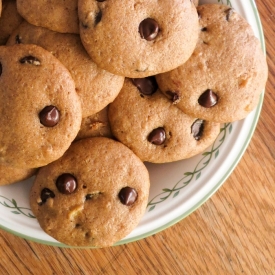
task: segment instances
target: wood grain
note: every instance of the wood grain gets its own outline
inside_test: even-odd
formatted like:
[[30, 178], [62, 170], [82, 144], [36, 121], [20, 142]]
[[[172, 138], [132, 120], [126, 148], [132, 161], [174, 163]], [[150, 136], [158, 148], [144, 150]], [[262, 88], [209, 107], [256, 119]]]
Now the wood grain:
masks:
[[120, 274], [168, 274], [199, 274], [261, 274], [275, 274], [275, 129], [275, 94], [274, 90], [275, 82], [275, 66], [274, 62], [275, 52], [275, 9], [274, 0], [258, 0], [257, 4], [263, 26], [266, 39], [267, 57], [269, 68], [269, 75], [262, 112], [256, 131], [246, 152], [237, 167], [229, 178], [219, 190], [201, 207], [187, 218], [164, 231], [140, 241], [120, 246], [94, 250], [90, 249], [65, 249], [47, 246], [24, 240], [0, 230], [0, 245], [1, 249], [0, 274]]

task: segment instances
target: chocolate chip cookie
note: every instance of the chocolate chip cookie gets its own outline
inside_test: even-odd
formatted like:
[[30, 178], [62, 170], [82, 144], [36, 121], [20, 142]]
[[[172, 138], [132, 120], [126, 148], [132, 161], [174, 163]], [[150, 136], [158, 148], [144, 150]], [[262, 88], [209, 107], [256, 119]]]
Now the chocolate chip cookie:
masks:
[[77, 94], [75, 90], [75, 84], [68, 71], [52, 54], [40, 47], [33, 45], [26, 45], [21, 44], [12, 46], [0, 46], [0, 99], [1, 103], [0, 110], [0, 162], [16, 167], [23, 168], [33, 168], [45, 165], [53, 161], [62, 156], [76, 136], [80, 128], [82, 115], [81, 112], [81, 105]]
[[96, 1], [80, 0], [78, 6], [79, 10], [80, 30], [81, 38], [84, 46], [89, 54], [96, 63], [103, 68], [115, 74], [136, 78], [144, 77], [171, 70], [184, 63], [191, 55], [195, 47], [198, 36], [198, 16], [193, 3], [189, 0], [182, 0], [144, 1], [132, 0], [127, 1], [122, 5], [120, 1], [113, 0], [103, 1]]
[[97, 137], [81, 140], [72, 144], [68, 151], [58, 160], [40, 169], [30, 193], [30, 206], [42, 229], [52, 237], [63, 243], [74, 246], [92, 246], [101, 247], [110, 246], [130, 233], [137, 225], [145, 211], [147, 203], [149, 190], [149, 175], [145, 166], [135, 154], [121, 143], [104, 137]]
[[70, 72], [75, 82], [77, 92], [81, 101], [83, 117], [88, 117], [100, 111], [116, 98], [124, 82], [124, 77], [112, 74], [98, 67], [91, 59], [86, 52], [81, 42], [79, 35], [73, 34], [64, 34], [55, 32], [41, 27], [37, 27], [26, 22], [23, 22], [12, 34], [7, 44], [10, 45], [18, 43], [29, 44], [35, 44], [42, 47], [50, 52], [63, 63], [63, 64]]
[[225, 5], [207, 4], [198, 7], [198, 12], [200, 19], [200, 34], [198, 43], [194, 52], [190, 58], [186, 63], [172, 71], [160, 75], [156, 77], [158, 83], [161, 91], [179, 108], [183, 111], [193, 116], [212, 121], [220, 122], [229, 122], [245, 118], [258, 104], [259, 97], [265, 86], [268, 73], [266, 60], [261, 48], [260, 42], [255, 36], [251, 27], [235, 10]]
[[17, 8], [20, 15], [27, 21], [32, 24], [37, 26], [41, 26], [49, 29], [55, 31], [63, 33], [79, 33], [78, 20], [77, 4], [78, 0], [65, 0], [61, 1], [57, 0], [46, 1], [42, 0], [35, 0], [29, 1], [21, 0], [17, 0]]
[[4, 0], [2, 4], [2, 13], [0, 19], [0, 45], [5, 45], [9, 37], [13, 31], [14, 30], [20, 25], [23, 20], [23, 19], [19, 14], [17, 11], [16, 4], [16, 0]]
[[120, 141], [131, 149], [138, 156], [144, 161], [159, 163], [171, 162], [191, 157], [201, 152], [213, 143], [219, 133], [220, 125], [217, 123], [210, 122], [203, 120], [198, 117], [192, 117], [183, 113], [180, 109], [176, 108], [163, 94], [159, 92], [154, 77], [149, 77], [141, 79], [127, 79], [120, 93], [113, 103], [110, 104], [109, 111], [109, 119], [113, 135]]

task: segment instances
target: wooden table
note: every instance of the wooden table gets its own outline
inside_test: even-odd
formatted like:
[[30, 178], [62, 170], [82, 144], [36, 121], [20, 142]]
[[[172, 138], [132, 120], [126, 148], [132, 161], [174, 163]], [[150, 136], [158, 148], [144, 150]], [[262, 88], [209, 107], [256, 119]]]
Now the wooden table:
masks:
[[127, 275], [136, 274], [191, 274], [212, 274], [255, 274], [259, 275], [270, 274], [275, 274], [275, 129], [275, 63], [275, 9], [274, 0], [258, 0], [257, 3], [266, 38], [267, 56], [270, 72], [262, 112], [256, 131], [246, 152], [237, 167], [229, 178], [218, 191], [201, 207], [184, 220], [162, 232], [142, 240], [122, 246], [94, 250], [74, 249], [65, 249], [47, 246], [25, 240], [0, 230], [0, 247], [1, 251], [0, 268], [0, 274], [58, 274], [123, 274]]

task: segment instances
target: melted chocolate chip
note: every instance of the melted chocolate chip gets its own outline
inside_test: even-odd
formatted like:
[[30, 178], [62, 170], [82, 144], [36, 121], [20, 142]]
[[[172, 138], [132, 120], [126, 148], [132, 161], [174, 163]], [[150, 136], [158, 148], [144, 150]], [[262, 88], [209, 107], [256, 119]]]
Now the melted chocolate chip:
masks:
[[31, 56], [27, 56], [22, 58], [18, 61], [22, 64], [30, 64], [38, 66], [42, 64], [41, 63], [40, 60], [35, 57]]
[[207, 31], [207, 27], [203, 27], [201, 30], [202, 32], [206, 32]]
[[201, 94], [198, 100], [198, 103], [202, 106], [206, 108], [208, 108], [212, 107], [217, 104], [218, 100], [218, 98], [217, 94], [212, 91], [211, 89], [207, 89], [204, 93]]
[[146, 41], [151, 41], [155, 39], [157, 37], [159, 30], [159, 26], [157, 22], [154, 19], [148, 18], [142, 21], [139, 26], [139, 32], [141, 36], [141, 38], [148, 40]]
[[40, 203], [41, 205], [46, 202], [49, 198], [54, 198], [55, 196], [54, 192], [47, 188], [44, 188], [41, 192], [40, 197], [42, 202]]
[[129, 206], [133, 204], [136, 200], [138, 195], [135, 189], [130, 187], [125, 187], [121, 189], [118, 195], [120, 200], [122, 204]]
[[177, 92], [173, 91], [167, 91], [166, 94], [171, 98], [172, 102], [175, 102], [179, 100], [179, 94]]
[[87, 194], [85, 197], [86, 200], [91, 200], [93, 196], [93, 194]]
[[95, 19], [95, 25], [96, 25], [101, 21], [102, 17], [102, 11], [101, 10], [96, 14]]
[[2, 65], [0, 61], [0, 77], [2, 74]]
[[41, 124], [47, 127], [53, 127], [58, 124], [58, 123], [60, 119], [60, 114], [58, 109], [54, 106], [50, 105], [51, 106], [47, 106], [39, 113], [39, 117]]
[[166, 138], [166, 134], [164, 128], [162, 127], [160, 127], [155, 129], [149, 134], [148, 139], [148, 141], [151, 142], [151, 143], [156, 145], [160, 145], [164, 143]]
[[56, 186], [60, 193], [66, 194], [70, 194], [74, 192], [75, 191], [77, 187], [77, 183], [76, 178], [72, 175], [68, 173], [64, 173], [57, 178], [56, 182]]
[[192, 133], [195, 140], [199, 140], [201, 137], [203, 133], [204, 127], [204, 120], [198, 119], [192, 124], [191, 129], [191, 133]]
[[157, 91], [158, 87], [155, 77], [151, 76], [152, 77], [140, 78], [132, 79], [133, 84], [137, 87], [140, 92], [145, 95], [151, 95]]
[[18, 35], [16, 35], [15, 38], [15, 43], [17, 44], [21, 44], [22, 42], [22, 38]]

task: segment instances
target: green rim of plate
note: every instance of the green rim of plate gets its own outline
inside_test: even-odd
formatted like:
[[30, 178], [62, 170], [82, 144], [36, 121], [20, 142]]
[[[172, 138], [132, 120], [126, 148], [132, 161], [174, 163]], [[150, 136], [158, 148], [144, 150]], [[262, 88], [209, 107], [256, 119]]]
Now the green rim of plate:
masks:
[[[164, 230], [180, 221], [188, 216], [197, 209], [204, 203], [217, 191], [230, 175], [239, 162], [246, 150], [250, 142], [257, 125], [260, 115], [263, 103], [264, 95], [264, 91], [263, 91], [260, 98], [258, 106], [257, 106], [253, 122], [246, 140], [244, 143], [242, 148], [236, 157], [234, 162], [216, 185], [198, 202], [191, 208], [183, 214], [163, 225], [153, 230], [147, 232], [143, 234], [117, 242], [114, 246], [125, 244], [143, 239]], [[84, 248], [93, 249], [93, 247], [79, 247], [69, 246], [62, 243], [56, 242], [46, 241], [28, 236], [17, 232], [10, 229], [0, 224], [0, 228], [12, 234], [28, 240], [43, 244], [65, 248]], [[253, 9], [260, 37], [261, 46], [264, 53], [266, 53], [265, 41], [264, 40], [264, 35], [261, 22], [257, 8], [254, 0], [250, 0], [250, 3]]]

